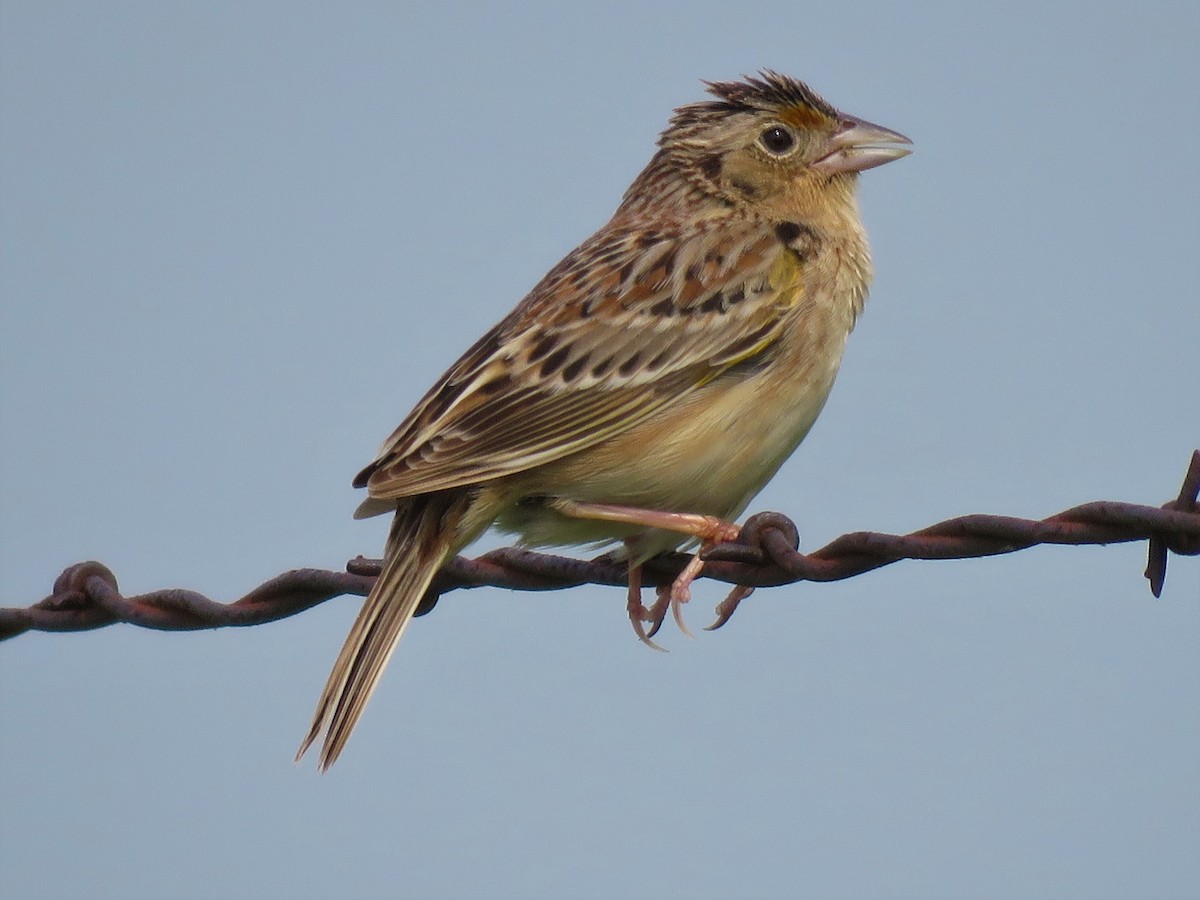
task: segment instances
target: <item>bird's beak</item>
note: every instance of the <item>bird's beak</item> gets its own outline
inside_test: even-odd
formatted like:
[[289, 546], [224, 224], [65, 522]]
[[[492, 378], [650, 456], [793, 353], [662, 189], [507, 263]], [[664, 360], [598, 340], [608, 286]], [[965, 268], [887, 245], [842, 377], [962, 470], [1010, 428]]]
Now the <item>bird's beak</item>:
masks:
[[[905, 135], [851, 116], [841, 115], [838, 131], [827, 142], [824, 154], [810, 168], [824, 175], [864, 171], [911, 154], [911, 142]], [[910, 146], [894, 146], [898, 144]]]

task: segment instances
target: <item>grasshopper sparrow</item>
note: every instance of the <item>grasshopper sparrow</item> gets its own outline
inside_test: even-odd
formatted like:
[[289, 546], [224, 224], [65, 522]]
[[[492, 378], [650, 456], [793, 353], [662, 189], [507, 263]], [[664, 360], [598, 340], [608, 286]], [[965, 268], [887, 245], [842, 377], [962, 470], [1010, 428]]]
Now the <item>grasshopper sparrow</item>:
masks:
[[857, 173], [909, 154], [907, 137], [840, 112], [799, 81], [768, 70], [755, 77], [706, 85], [713, 99], [678, 108], [658, 142], [658, 151], [627, 191], [611, 220], [552, 269], [508, 315], [474, 344], [434, 385], [353, 482], [369, 491], [356, 516], [394, 513], [381, 574], [366, 600], [327, 681], [298, 759], [325, 728], [319, 766], [323, 771], [338, 758], [399, 640], [441, 565], [494, 524], [534, 547], [624, 541], [630, 570], [629, 611], [637, 635], [648, 643], [670, 605], [676, 615], [702, 565], [697, 556], [649, 612], [640, 600], [640, 565], [654, 555], [697, 541], [704, 547], [738, 534], [731, 524], [805, 437], [827, 398], [871, 278], [869, 253], [855, 198]]

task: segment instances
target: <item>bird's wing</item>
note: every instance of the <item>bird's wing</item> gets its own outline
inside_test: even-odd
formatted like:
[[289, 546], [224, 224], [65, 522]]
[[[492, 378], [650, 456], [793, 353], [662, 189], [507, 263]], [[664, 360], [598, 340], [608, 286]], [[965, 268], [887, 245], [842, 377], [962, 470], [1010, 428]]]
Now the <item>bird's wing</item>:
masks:
[[634, 427], [730, 367], [762, 352], [774, 344], [801, 292], [798, 261], [766, 227], [734, 231], [726, 227], [680, 233], [607, 227], [567, 257], [503, 320], [466, 352], [428, 393], [382, 447], [375, 461], [358, 475], [355, 486], [367, 486], [372, 500], [393, 499], [470, 484], [522, 471], [571, 454]]

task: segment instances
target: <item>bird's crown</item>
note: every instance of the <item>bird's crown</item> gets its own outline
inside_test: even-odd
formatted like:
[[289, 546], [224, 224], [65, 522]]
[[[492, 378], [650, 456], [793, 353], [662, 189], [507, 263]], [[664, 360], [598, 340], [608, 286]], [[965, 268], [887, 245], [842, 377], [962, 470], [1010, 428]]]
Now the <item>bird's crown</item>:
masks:
[[718, 82], [705, 82], [708, 92], [716, 98], [683, 106], [676, 110], [659, 143], [674, 137], [685, 137], [738, 114], [770, 113], [788, 124], [803, 128], [822, 125], [838, 118], [838, 111], [803, 82], [772, 70], [763, 70], [756, 76], [744, 76], [742, 81]]

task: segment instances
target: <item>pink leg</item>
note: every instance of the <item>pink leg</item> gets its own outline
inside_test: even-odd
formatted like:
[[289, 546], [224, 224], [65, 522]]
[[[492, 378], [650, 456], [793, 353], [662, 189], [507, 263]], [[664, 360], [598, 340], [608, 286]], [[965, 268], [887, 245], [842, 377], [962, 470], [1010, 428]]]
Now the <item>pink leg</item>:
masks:
[[[653, 649], [663, 652], [668, 652], [650, 638], [657, 632], [657, 623], [648, 635], [645, 629], [644, 622], [654, 622], [652, 611], [646, 609], [641, 600], [641, 565], [630, 565], [629, 570], [629, 576], [627, 600], [627, 610], [631, 623], [638, 638], [645, 644]], [[660, 616], [658, 624], [662, 624]]]
[[740, 527], [714, 516], [687, 513], [667, 512], [613, 504], [578, 501], [562, 498], [555, 498], [549, 502], [552, 507], [564, 515], [575, 518], [616, 522], [624, 524], [657, 528], [698, 538], [711, 545], [735, 539], [740, 535]]
[[[656, 528], [700, 538], [702, 552], [725, 541], [736, 540], [740, 533], [740, 527], [713, 516], [652, 510], [613, 504], [586, 502], [557, 497], [550, 504], [562, 514], [572, 517]], [[632, 569], [628, 606], [635, 630], [641, 640], [658, 649], [663, 649], [650, 640], [662, 625], [668, 603], [679, 629], [690, 637], [694, 637], [682, 618], [682, 605], [691, 599], [690, 585], [702, 572], [704, 564], [698, 552], [672, 584], [669, 593], [661, 593], [653, 608], [647, 612], [640, 599], [640, 571], [635, 605]], [[719, 623], [724, 624], [733, 609], [722, 618], [718, 608]], [[643, 620], [653, 625], [647, 634], [642, 627]], [[633, 611], [636, 607], [636, 620]]]
[[678, 627], [685, 635], [694, 638], [694, 634], [688, 628], [682, 617], [682, 604], [689, 602], [691, 597], [690, 585], [701, 572], [704, 564], [698, 553], [691, 559], [671, 586], [669, 594], [671, 611]]

